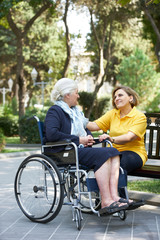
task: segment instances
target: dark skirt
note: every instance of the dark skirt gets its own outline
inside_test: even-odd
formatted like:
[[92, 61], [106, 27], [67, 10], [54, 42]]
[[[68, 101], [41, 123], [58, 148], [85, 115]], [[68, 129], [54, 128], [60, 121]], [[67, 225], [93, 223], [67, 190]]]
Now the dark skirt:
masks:
[[96, 148], [92, 148], [88, 147], [86, 148], [78, 148], [79, 163], [82, 165], [83, 165], [90, 169], [94, 169], [94, 173], [95, 172], [110, 158], [115, 156], [120, 155], [120, 152], [116, 149], [112, 147]]

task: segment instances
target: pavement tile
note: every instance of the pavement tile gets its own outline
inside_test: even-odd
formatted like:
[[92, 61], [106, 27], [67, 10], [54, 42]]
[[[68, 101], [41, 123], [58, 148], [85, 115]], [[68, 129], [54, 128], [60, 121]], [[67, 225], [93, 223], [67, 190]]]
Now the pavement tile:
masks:
[[21, 211], [16, 202], [14, 194], [14, 178], [18, 167], [23, 158], [6, 159], [4, 160], [0, 159], [0, 240], [60, 240], [112, 240], [160, 240], [160, 207], [146, 205], [134, 211], [127, 211], [127, 218], [123, 221], [118, 217], [109, 216], [99, 217], [94, 214], [86, 214], [82, 213], [83, 218], [82, 223], [82, 227], [80, 231], [77, 230], [76, 223], [72, 219], [72, 212], [70, 206], [63, 206], [57, 217], [50, 222], [45, 224], [40, 224], [30, 221]]

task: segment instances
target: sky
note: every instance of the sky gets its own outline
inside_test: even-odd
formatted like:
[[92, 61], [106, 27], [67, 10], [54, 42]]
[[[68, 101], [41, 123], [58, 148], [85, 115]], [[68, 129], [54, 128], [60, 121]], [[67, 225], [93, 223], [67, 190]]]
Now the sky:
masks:
[[90, 20], [89, 13], [85, 8], [84, 11], [80, 13], [79, 11], [77, 14], [77, 11], [71, 10], [70, 11], [68, 15], [67, 21], [68, 21], [69, 32], [72, 34], [79, 34], [79, 32], [82, 36], [82, 38], [81, 39], [77, 39], [77, 41], [74, 40], [73, 45], [74, 43], [74, 50], [78, 51], [78, 49], [81, 50], [85, 47], [86, 35], [89, 31], [90, 33]]

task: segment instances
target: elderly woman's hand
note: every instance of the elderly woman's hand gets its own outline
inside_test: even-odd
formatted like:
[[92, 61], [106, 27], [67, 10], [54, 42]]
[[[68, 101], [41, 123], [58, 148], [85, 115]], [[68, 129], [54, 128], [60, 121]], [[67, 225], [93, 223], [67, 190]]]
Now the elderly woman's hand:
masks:
[[80, 144], [83, 144], [86, 148], [88, 146], [92, 146], [94, 143], [95, 142], [92, 136], [90, 135], [88, 135], [84, 137], [80, 137], [79, 140]]

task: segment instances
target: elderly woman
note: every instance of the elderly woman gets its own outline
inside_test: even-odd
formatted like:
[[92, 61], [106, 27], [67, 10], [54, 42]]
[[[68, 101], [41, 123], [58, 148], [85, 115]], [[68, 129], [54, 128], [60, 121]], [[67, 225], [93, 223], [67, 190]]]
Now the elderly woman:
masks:
[[[147, 160], [147, 153], [145, 149], [144, 141], [144, 137], [146, 130], [146, 116], [135, 107], [138, 105], [138, 95], [134, 90], [129, 87], [125, 86], [118, 86], [113, 90], [112, 95], [112, 101], [113, 109], [104, 114], [103, 116], [93, 122], [88, 122], [87, 128], [91, 131], [95, 131], [102, 130], [106, 133], [109, 129], [109, 135], [105, 133], [99, 137], [100, 141], [105, 140], [103, 139], [109, 138], [113, 145], [121, 154], [120, 166], [128, 173], [133, 171], [136, 169], [140, 168], [144, 165]], [[143, 201], [138, 203], [133, 203], [130, 209], [134, 209], [139, 206], [143, 205]], [[122, 198], [121, 200], [125, 202]]]
[[94, 142], [94, 140], [91, 134], [88, 134], [86, 127], [88, 120], [84, 117], [83, 113], [79, 110], [77, 106], [79, 97], [78, 91], [78, 87], [75, 81], [67, 78], [61, 78], [55, 85], [51, 95], [54, 102], [54, 104], [48, 111], [45, 119], [44, 126], [44, 142], [51, 142], [69, 139], [73, 142], [78, 146], [78, 155], [80, 164], [86, 165], [89, 169], [94, 169], [95, 175], [99, 188], [101, 196], [101, 205], [100, 214], [111, 214], [119, 211], [124, 210], [128, 207], [128, 203], [120, 203], [118, 193], [118, 180], [119, 176], [120, 156], [119, 158], [120, 153], [114, 148], [91, 148]]

